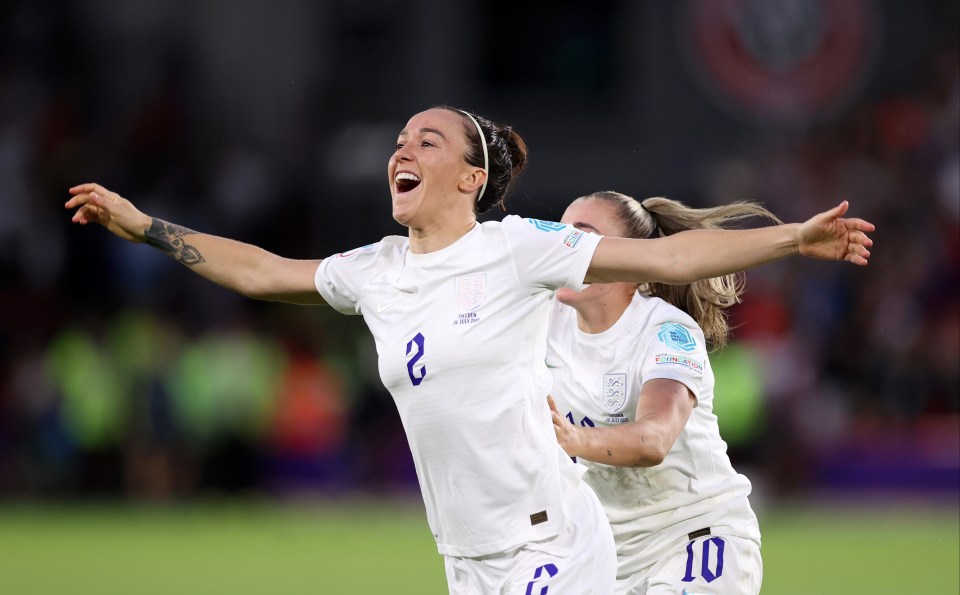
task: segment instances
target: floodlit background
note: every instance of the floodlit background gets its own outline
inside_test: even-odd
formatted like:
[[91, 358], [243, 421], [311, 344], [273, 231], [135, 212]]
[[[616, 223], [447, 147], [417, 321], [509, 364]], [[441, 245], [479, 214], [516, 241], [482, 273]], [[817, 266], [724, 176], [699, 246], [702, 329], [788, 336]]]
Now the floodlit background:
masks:
[[664, 195], [701, 207], [745, 199], [760, 201], [787, 221], [798, 221], [848, 198], [853, 213], [879, 225], [869, 268], [793, 259], [749, 272], [745, 302], [733, 310], [734, 342], [712, 358], [718, 381], [716, 407], [735, 467], [751, 478], [764, 537], [765, 593], [960, 592], [960, 75], [958, 3], [950, 0], [700, 0], [656, 1], [383, 0], [6, 0], [0, 11], [0, 593], [443, 593], [443, 564], [429, 535], [406, 442], [393, 403], [378, 381], [373, 346], [361, 321], [316, 308], [252, 302], [210, 285], [150, 248], [126, 244], [100, 229], [72, 226], [63, 205], [73, 184], [95, 180], [129, 198], [147, 213], [195, 229], [252, 242], [285, 256], [316, 259], [405, 231], [390, 218], [386, 166], [397, 133], [412, 114], [439, 103], [460, 106], [512, 125], [529, 142], [532, 162], [508, 201], [508, 213], [557, 220], [571, 199], [596, 190], [616, 190], [640, 197]]

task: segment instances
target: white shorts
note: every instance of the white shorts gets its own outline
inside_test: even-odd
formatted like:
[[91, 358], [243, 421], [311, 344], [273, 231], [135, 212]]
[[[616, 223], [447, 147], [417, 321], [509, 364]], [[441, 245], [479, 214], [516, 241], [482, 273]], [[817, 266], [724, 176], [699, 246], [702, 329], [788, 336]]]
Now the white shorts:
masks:
[[579, 490], [572, 490], [564, 503], [567, 523], [558, 536], [548, 540], [528, 543], [507, 552], [478, 557], [461, 557], [445, 556], [445, 566], [450, 595], [609, 595], [613, 593], [616, 574], [616, 555], [613, 534], [598, 498], [586, 483], [580, 482]]
[[759, 543], [750, 539], [726, 535], [706, 535], [685, 543], [681, 541], [673, 551], [648, 569], [617, 581], [616, 590], [617, 595], [754, 595], [760, 592], [763, 570]]

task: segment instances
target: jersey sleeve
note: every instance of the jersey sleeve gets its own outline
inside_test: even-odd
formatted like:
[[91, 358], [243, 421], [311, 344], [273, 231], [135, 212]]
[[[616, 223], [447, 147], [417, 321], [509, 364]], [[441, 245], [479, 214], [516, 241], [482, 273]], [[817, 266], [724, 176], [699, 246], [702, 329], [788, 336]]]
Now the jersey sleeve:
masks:
[[502, 220], [503, 229], [512, 254], [520, 281], [526, 286], [549, 289], [568, 287], [579, 290], [584, 286], [583, 281], [601, 236], [580, 230], [570, 225], [555, 222], [509, 216]]
[[315, 285], [319, 293], [328, 304], [340, 313], [355, 315], [362, 314], [360, 299], [362, 290], [373, 273], [377, 263], [381, 242], [331, 256], [321, 261], [315, 274]]
[[682, 383], [690, 390], [696, 401], [695, 405], [699, 403], [700, 387], [708, 356], [704, 337], [700, 327], [673, 321], [665, 321], [658, 325], [650, 339], [641, 364], [641, 373], [643, 382], [658, 378], [669, 379]]

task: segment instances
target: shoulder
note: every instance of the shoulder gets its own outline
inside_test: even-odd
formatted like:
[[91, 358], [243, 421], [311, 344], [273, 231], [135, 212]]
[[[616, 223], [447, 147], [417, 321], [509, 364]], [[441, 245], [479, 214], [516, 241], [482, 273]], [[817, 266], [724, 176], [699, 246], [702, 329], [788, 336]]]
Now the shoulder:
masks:
[[631, 334], [636, 337], [676, 346], [682, 345], [688, 348], [703, 343], [703, 332], [697, 323], [686, 313], [680, 309], [659, 298], [646, 296], [638, 293], [635, 297], [631, 308], [629, 308]]
[[654, 341], [668, 348], [685, 352], [690, 352], [705, 349], [706, 345], [703, 332], [697, 323], [686, 313], [680, 309], [658, 298], [645, 297], [650, 308], [649, 316], [646, 322], [646, 327], [651, 337]]
[[566, 231], [572, 228], [570, 225], [562, 223], [532, 218], [525, 218], [515, 215], [508, 215], [499, 222], [499, 226], [506, 230], [514, 230], [521, 233], [546, 232], [548, 233], [553, 232]]
[[401, 253], [407, 244], [407, 238], [400, 236], [387, 236], [379, 241], [356, 248], [335, 254], [329, 258], [336, 259], [361, 260], [380, 257], [392, 253]]
[[[581, 239], [595, 235], [568, 224], [552, 221], [530, 218], [522, 218], [515, 215], [511, 215], [504, 218], [499, 224], [499, 228], [508, 240], [528, 244], [540, 245], [548, 247], [552, 245], [561, 246], [576, 251], [581, 244]], [[600, 236], [596, 236], [594, 244], [599, 241]], [[583, 242], [584, 245], [592, 242]]]

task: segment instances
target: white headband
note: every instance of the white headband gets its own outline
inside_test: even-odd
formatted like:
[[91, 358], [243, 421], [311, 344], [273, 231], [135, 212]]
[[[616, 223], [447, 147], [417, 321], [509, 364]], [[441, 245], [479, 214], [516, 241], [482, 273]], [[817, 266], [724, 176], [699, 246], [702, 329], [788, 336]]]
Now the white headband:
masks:
[[467, 112], [462, 110], [459, 110], [464, 114], [474, 123], [479, 134], [484, 158], [484, 170], [487, 175], [486, 175], [477, 200], [479, 202], [483, 195], [489, 178], [489, 162], [488, 151], [485, 136], [479, 123], [474, 116]]

